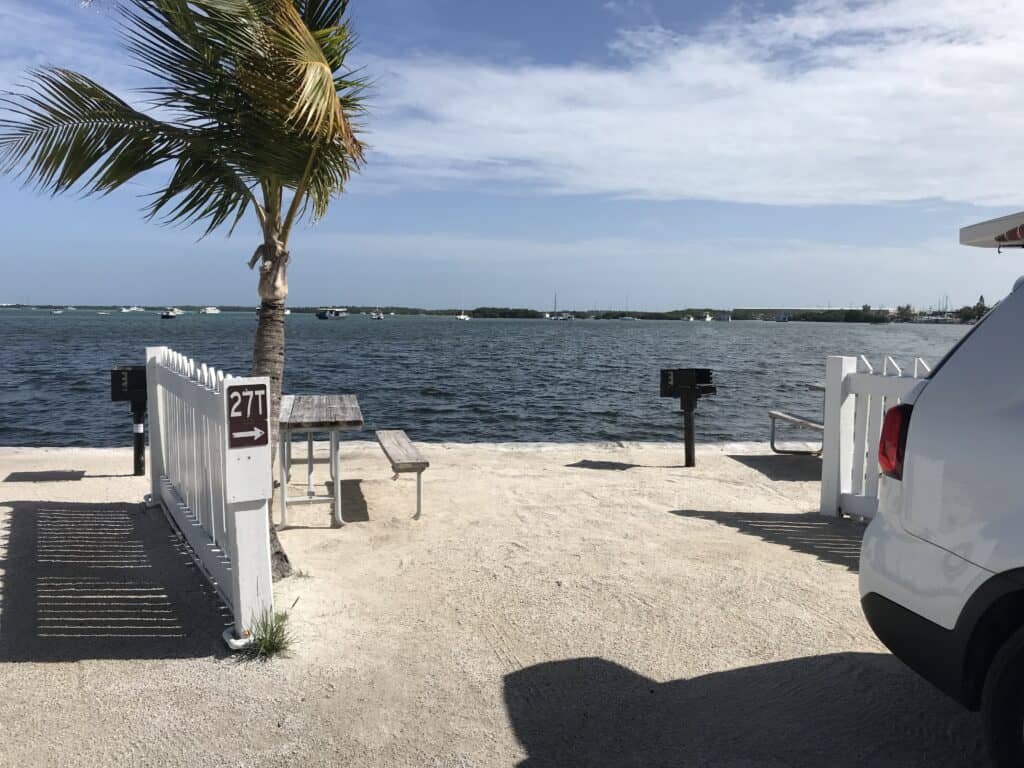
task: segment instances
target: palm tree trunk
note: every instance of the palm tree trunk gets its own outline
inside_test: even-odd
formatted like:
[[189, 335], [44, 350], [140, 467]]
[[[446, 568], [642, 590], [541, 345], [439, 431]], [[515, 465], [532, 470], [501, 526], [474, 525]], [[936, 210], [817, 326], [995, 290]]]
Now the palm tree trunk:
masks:
[[[270, 424], [272, 462], [276, 462], [281, 391], [285, 357], [285, 299], [287, 295], [287, 266], [289, 255], [275, 241], [268, 239], [260, 268], [259, 291], [261, 303], [254, 347], [252, 376], [269, 376], [271, 388], [271, 401]], [[270, 537], [273, 579], [278, 580], [292, 574], [292, 568], [289, 559], [280, 542], [273, 524], [273, 497], [270, 502]]]

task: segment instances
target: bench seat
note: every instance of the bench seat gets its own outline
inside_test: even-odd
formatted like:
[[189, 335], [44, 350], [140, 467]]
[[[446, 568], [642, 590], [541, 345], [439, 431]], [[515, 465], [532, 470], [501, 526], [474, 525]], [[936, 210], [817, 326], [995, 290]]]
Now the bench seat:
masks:
[[375, 434], [382, 450], [390, 463], [396, 480], [401, 473], [415, 472], [417, 481], [417, 506], [415, 518], [419, 518], [421, 514], [422, 488], [422, 473], [429, 467], [429, 463], [420, 451], [416, 448], [403, 430], [378, 430]]
[[378, 430], [375, 434], [382, 449], [392, 466], [394, 473], [421, 472], [430, 466], [426, 459], [414, 445], [403, 430]]

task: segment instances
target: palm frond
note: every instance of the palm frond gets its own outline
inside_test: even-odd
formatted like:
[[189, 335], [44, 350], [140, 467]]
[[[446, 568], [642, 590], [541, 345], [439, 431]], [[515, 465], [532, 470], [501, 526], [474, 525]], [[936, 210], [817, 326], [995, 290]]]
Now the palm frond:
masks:
[[90, 79], [68, 70], [52, 68], [36, 70], [31, 75], [28, 87], [19, 93], [6, 93], [0, 100], [7, 110], [7, 116], [0, 120], [0, 171], [25, 177], [26, 181], [53, 193], [65, 192], [80, 182], [87, 193], [104, 193], [113, 190], [140, 173], [153, 168], [173, 156], [183, 145], [176, 129], [137, 110]]
[[56, 193], [77, 185], [87, 193], [109, 192], [140, 173], [167, 163], [169, 179], [149, 199], [145, 214], [172, 223], [205, 225], [207, 232], [224, 224], [234, 227], [260, 192], [264, 204], [254, 206], [262, 222], [282, 219], [281, 190], [294, 190], [286, 232], [298, 211], [320, 218], [365, 159], [357, 121], [363, 115], [366, 81], [345, 66], [356, 40], [346, 18], [348, 0], [123, 0], [122, 29], [131, 58], [155, 83], [145, 90], [159, 119], [137, 109], [82, 75], [58, 69], [36, 71], [28, 87], [0, 98], [7, 112], [0, 120], [0, 171], [21, 174], [27, 181]]

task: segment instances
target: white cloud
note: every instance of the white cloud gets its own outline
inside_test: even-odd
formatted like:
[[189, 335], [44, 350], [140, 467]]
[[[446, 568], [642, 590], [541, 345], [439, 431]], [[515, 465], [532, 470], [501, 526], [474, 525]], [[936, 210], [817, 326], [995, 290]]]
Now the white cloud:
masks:
[[995, 205], [1018, 204], [1021, 198], [1016, 148], [1024, 132], [1023, 67], [1014, 21], [1024, 9], [1024, 0], [806, 0], [787, 13], [749, 20], [736, 11], [695, 35], [684, 36], [656, 26], [627, 30], [609, 44], [621, 65], [513, 65], [438, 57], [372, 61], [379, 82], [370, 123], [376, 173], [430, 185], [461, 181], [525, 184], [556, 193], [597, 193], [653, 199], [703, 199], [780, 204], [869, 203], [937, 198]]

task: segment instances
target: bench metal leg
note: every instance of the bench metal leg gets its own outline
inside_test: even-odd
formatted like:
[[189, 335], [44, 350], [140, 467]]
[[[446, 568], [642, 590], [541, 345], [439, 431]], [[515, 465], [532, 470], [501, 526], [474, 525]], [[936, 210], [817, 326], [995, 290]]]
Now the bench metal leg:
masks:
[[292, 432], [287, 432], [282, 436], [287, 442], [287, 459], [286, 463], [287, 473], [287, 477], [290, 482], [293, 459]]
[[314, 495], [313, 476], [313, 433], [309, 432], [307, 435], [307, 496], [311, 497]]
[[417, 484], [417, 494], [416, 513], [413, 519], [419, 519], [421, 515], [422, 497], [422, 471], [416, 472]]
[[290, 433], [280, 435], [278, 446], [279, 452], [278, 469], [280, 478], [280, 500], [281, 522], [280, 527], [287, 527], [287, 486], [290, 473], [288, 467], [287, 457], [289, 452], [290, 438]]
[[340, 442], [338, 432], [330, 432], [330, 460], [333, 488], [333, 525], [340, 528], [344, 523], [342, 513], [341, 488], [340, 467]]
[[776, 445], [776, 426], [777, 420], [774, 418], [770, 418], [770, 444], [771, 450], [775, 453], [783, 455], [821, 455], [822, 447], [815, 450], [803, 450], [778, 448]]

